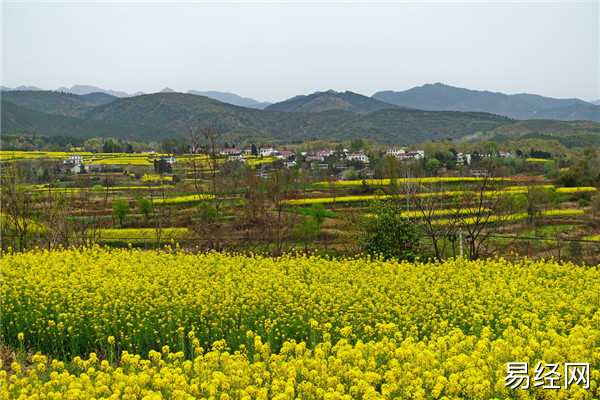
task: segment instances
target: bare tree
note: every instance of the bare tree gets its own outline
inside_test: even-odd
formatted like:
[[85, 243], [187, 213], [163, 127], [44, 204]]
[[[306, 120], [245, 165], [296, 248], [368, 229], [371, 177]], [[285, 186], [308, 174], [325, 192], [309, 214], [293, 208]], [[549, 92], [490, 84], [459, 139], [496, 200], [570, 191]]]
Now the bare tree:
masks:
[[9, 165], [2, 168], [2, 182], [0, 204], [1, 202], [1, 213], [3, 217], [2, 226], [2, 247], [5, 249], [9, 247], [14, 247], [20, 251], [24, 251], [30, 244], [36, 225], [36, 206], [34, 198], [26, 186], [26, 183], [22, 171], [13, 165]]
[[266, 181], [267, 199], [275, 209], [275, 218], [271, 219], [269, 225], [274, 235], [277, 255], [281, 253], [284, 240], [291, 235], [294, 227], [299, 220], [299, 216], [295, 213], [284, 213], [285, 201], [293, 198], [298, 188], [298, 175], [296, 170], [292, 170], [285, 168], [279, 168], [274, 170]]
[[412, 206], [415, 217], [421, 229], [430, 240], [437, 260], [442, 260], [447, 250], [448, 246], [452, 246], [453, 250], [458, 228], [458, 221], [453, 218], [443, 221], [446, 223], [439, 223], [440, 218], [446, 209], [445, 204], [448, 200], [452, 192], [448, 193], [441, 182], [427, 184], [419, 180], [415, 180], [412, 185], [399, 185], [398, 188], [400, 192], [399, 201], [400, 203], [403, 196]]
[[[58, 192], [49, 187], [45, 196], [39, 196], [41, 214], [45, 227], [44, 234], [48, 247], [55, 247], [61, 244], [66, 247], [70, 245], [72, 240], [72, 236], [74, 231], [73, 226], [72, 213], [73, 211], [72, 206], [73, 196], [68, 193], [64, 193]], [[86, 193], [85, 189], [83, 192]]]
[[115, 182], [114, 176], [113, 176], [109, 174], [104, 174], [104, 178], [102, 180], [102, 184], [105, 188], [104, 207], [107, 207], [109, 194], [110, 194], [110, 189], [114, 186]]
[[297, 171], [281, 167], [273, 170], [266, 179], [257, 176], [254, 170], [248, 170], [246, 175], [245, 184], [244, 204], [242, 213], [236, 220], [237, 229], [245, 231], [245, 240], [247, 250], [262, 252], [270, 251], [279, 255], [283, 250], [284, 242], [292, 235], [294, 228], [301, 218], [298, 214], [285, 211], [285, 201], [294, 197], [298, 189], [299, 178]]
[[468, 253], [471, 259], [476, 259], [488, 256], [503, 248], [508, 247], [512, 242], [500, 244], [490, 241], [491, 237], [512, 222], [514, 214], [523, 210], [514, 200], [515, 194], [504, 190], [500, 187], [494, 187], [488, 175], [480, 180], [476, 181], [475, 186], [470, 190], [460, 191], [454, 198], [454, 212], [452, 217], [457, 223], [458, 227], [464, 231], [464, 237]]

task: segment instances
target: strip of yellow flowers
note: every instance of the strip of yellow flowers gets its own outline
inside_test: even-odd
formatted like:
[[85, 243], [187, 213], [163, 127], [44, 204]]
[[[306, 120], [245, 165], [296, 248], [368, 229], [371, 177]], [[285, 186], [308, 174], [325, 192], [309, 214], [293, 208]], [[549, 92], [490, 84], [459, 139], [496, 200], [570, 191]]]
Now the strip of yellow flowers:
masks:
[[183, 196], [173, 197], [169, 197], [164, 199], [160, 198], [153, 200], [153, 203], [158, 204], [174, 205], [186, 203], [194, 203], [199, 202], [206, 199], [213, 199], [215, 195], [209, 195], [205, 194], [199, 195], [194, 195]]
[[[402, 194], [398, 195], [384, 195], [380, 196], [374, 195], [350, 196], [297, 199], [287, 200], [283, 203], [290, 205], [306, 205], [317, 204], [344, 203], [366, 201], [371, 200], [377, 197], [382, 199], [391, 198], [397, 198], [402, 199], [406, 197]], [[487, 196], [497, 196], [503, 193], [512, 194], [526, 193], [529, 189], [524, 186], [510, 186], [500, 190], [486, 191], [483, 193]], [[413, 196], [426, 198], [432, 196], [438, 196], [442, 195], [450, 197], [463, 195], [470, 192], [461, 190], [453, 191], [426, 193], [419, 193]], [[556, 192], [566, 194], [590, 192], [595, 192], [598, 190], [594, 187], [567, 187], [563, 188], [556, 188]], [[536, 188], [542, 188], [548, 190], [554, 189], [554, 185], [540, 185]]]
[[[486, 212], [484, 210], [484, 217], [473, 217], [465, 219], [459, 222], [464, 225], [473, 225], [479, 222], [493, 223], [493, 222], [506, 220], [511, 222], [525, 219], [530, 216], [526, 213], [516, 213], [508, 215], [492, 215], [488, 217]], [[557, 209], [555, 210], [547, 210], [536, 214], [537, 216], [546, 217], [564, 216], [573, 215], [580, 215], [584, 214], [584, 211], [580, 209]], [[454, 219], [441, 219], [432, 222], [435, 224], [440, 225], [446, 225], [458, 222]]]
[[187, 228], [163, 228], [159, 231], [152, 228], [132, 228], [130, 229], [100, 229], [98, 233], [98, 241], [103, 242], [112, 240], [127, 241], [134, 243], [149, 241], [155, 241], [159, 233], [162, 241], [175, 240], [179, 240], [185, 238], [189, 233]]
[[[483, 399], [502, 398], [593, 399], [599, 396], [600, 370], [600, 270], [551, 260], [534, 261], [529, 259], [448, 260], [441, 263], [383, 261], [375, 259], [335, 259], [287, 255], [279, 258], [218, 254], [197, 255], [181, 252], [117, 250], [94, 248], [4, 254], [2, 265], [2, 343], [10, 348], [38, 350], [27, 370], [20, 364], [5, 365], [0, 373], [1, 399], [24, 398], [77, 399], [297, 399]], [[505, 387], [506, 362], [550, 363], [590, 362], [590, 390], [574, 385], [568, 390], [546, 390], [541, 387], [512, 391]]]
[[[448, 183], [471, 182], [480, 182], [484, 179], [475, 177], [427, 177], [423, 178], [403, 178], [395, 180], [399, 185], [409, 182], [418, 184], [433, 183]], [[391, 181], [390, 179], [367, 179], [363, 180], [348, 180], [346, 181], [320, 182], [315, 183], [316, 186], [322, 186], [327, 187], [331, 185], [340, 187], [355, 186], [359, 186], [363, 184], [363, 181], [368, 185], [376, 185], [385, 186], [390, 185]], [[509, 181], [509, 179], [503, 178], [487, 178], [487, 181], [494, 182], [502, 182]]]

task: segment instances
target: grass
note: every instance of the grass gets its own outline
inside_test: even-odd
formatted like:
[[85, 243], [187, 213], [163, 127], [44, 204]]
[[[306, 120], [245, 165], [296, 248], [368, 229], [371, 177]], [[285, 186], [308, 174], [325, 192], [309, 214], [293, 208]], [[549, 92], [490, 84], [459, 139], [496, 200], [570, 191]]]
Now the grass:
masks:
[[517, 232], [519, 236], [530, 237], [553, 237], [557, 233], [561, 233], [569, 230], [579, 226], [574, 224], [549, 224], [547, 225], [539, 226], [537, 227], [524, 229]]

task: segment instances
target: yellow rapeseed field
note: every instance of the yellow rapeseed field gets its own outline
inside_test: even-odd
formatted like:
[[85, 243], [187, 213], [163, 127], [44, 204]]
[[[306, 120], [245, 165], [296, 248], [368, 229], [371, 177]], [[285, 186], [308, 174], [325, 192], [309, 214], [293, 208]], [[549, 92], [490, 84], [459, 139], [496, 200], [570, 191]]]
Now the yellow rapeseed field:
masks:
[[[173, 249], [157, 251], [118, 250], [96, 247], [2, 255], [2, 342], [12, 348], [39, 351], [27, 366], [6, 362], [0, 375], [2, 399], [16, 398], [59, 399], [355, 399], [592, 399], [600, 396], [600, 273], [597, 268], [547, 260], [533, 261], [528, 259], [448, 260], [441, 263], [384, 261], [376, 259], [340, 259], [287, 255], [278, 258], [219, 254], [196, 255]], [[589, 363], [589, 390], [573, 384], [569, 389], [551, 390], [534, 385], [534, 367], [538, 364]], [[528, 362], [532, 387], [512, 390], [506, 387], [507, 362]]]

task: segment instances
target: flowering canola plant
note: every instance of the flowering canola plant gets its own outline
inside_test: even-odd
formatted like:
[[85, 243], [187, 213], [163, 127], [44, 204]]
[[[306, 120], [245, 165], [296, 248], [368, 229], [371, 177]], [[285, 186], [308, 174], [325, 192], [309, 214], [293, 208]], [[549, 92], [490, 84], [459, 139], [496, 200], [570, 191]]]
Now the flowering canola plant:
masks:
[[[423, 178], [401, 178], [395, 180], [397, 184], [403, 184], [407, 182], [411, 182], [419, 184], [430, 183], [444, 183], [479, 182], [483, 181], [483, 178], [471, 177], [427, 177]], [[344, 181], [322, 182], [318, 182], [314, 184], [315, 186], [328, 187], [332, 185], [340, 187], [356, 186], [360, 186], [364, 183], [368, 185], [376, 185], [385, 186], [390, 185], [391, 181], [390, 179], [367, 179], [365, 180], [350, 180]], [[487, 181], [492, 182], [506, 182], [511, 180], [504, 178], [486, 178]]]
[[[16, 398], [233, 399], [477, 399], [507, 398], [592, 399], [600, 396], [600, 274], [599, 269], [548, 260], [535, 261], [525, 258], [512, 262], [501, 258], [472, 261], [460, 259], [437, 262], [400, 262], [366, 258], [342, 259], [287, 255], [277, 258], [237, 255], [155, 251], [117, 250], [94, 246], [90, 248], [3, 254], [2, 268], [2, 342], [10, 347], [36, 350], [28, 370], [17, 363], [4, 365], [0, 376], [2, 399]], [[523, 361], [534, 367], [538, 361], [545, 363], [590, 362], [590, 388], [585, 390], [575, 384], [567, 390], [545, 390], [540, 387], [511, 390], [505, 387], [506, 363]]]

